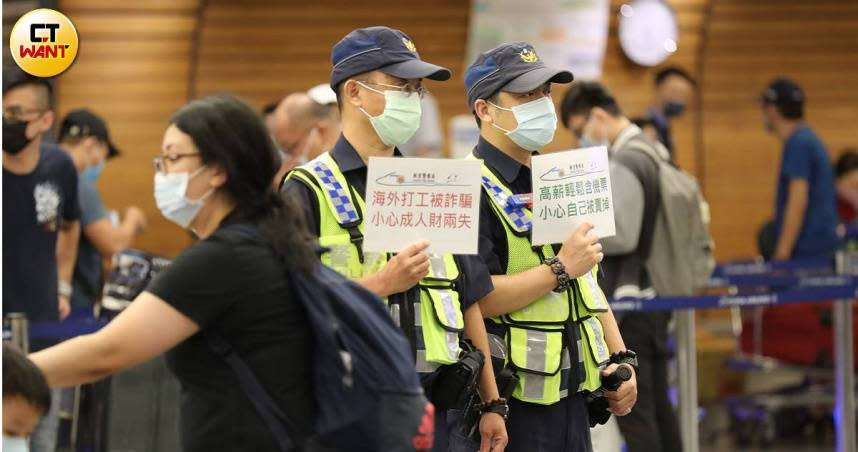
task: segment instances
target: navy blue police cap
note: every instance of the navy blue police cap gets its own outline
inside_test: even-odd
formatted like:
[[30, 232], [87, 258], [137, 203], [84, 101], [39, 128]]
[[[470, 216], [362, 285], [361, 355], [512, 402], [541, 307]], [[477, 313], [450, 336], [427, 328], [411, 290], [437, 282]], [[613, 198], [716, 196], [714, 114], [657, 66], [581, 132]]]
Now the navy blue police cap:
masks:
[[546, 82], [559, 83], [570, 83], [573, 79], [573, 75], [570, 71], [547, 67], [539, 57], [532, 46], [525, 42], [514, 42], [502, 44], [490, 50], [479, 55], [475, 61], [468, 68], [465, 75], [465, 83], [469, 108], [473, 111], [476, 99], [487, 99], [499, 91], [505, 91], [513, 93], [524, 93], [534, 90]]
[[337, 43], [332, 50], [332, 60], [331, 87], [335, 89], [343, 81], [355, 75], [377, 70], [398, 78], [407, 79], [426, 78], [439, 81], [448, 80], [451, 76], [450, 70], [421, 60], [416, 47], [410, 37], [401, 31], [383, 26], [376, 26], [353, 30]]

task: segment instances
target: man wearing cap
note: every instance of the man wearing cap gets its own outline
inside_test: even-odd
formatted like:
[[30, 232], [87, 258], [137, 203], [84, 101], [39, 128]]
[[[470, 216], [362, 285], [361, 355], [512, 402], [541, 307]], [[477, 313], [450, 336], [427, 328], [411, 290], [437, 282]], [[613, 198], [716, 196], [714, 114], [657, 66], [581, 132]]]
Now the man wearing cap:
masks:
[[83, 109], [69, 112], [61, 123], [59, 134], [59, 145], [71, 158], [78, 172], [78, 197], [81, 209], [81, 224], [82, 230], [73, 280], [73, 287], [71, 303], [73, 308], [91, 308], [100, 297], [102, 291], [103, 269], [103, 259], [109, 259], [116, 253], [131, 246], [135, 238], [143, 232], [146, 224], [145, 215], [140, 208], [132, 206], [126, 209], [120, 221], [114, 223], [109, 217], [96, 187], [96, 183], [105, 166], [106, 160], [119, 155], [119, 151], [110, 139], [105, 122], [97, 115], [88, 110]]
[[[589, 416], [584, 391], [593, 391], [601, 386], [600, 375], [611, 373], [620, 365], [635, 367], [635, 354], [626, 350], [611, 311], [596, 281], [598, 263], [604, 258], [597, 238], [588, 234], [593, 225], [582, 225], [561, 245], [534, 247], [530, 241], [531, 212], [526, 199], [532, 188], [530, 161], [532, 154], [552, 141], [558, 120], [550, 95], [552, 83], [569, 83], [574, 78], [570, 72], [547, 67], [528, 43], [516, 42], [501, 45], [480, 55], [468, 69], [465, 78], [468, 102], [482, 133], [472, 156], [483, 162], [479, 255], [492, 275], [495, 290], [480, 301], [488, 332], [506, 340], [508, 365], [517, 371], [519, 382], [512, 394], [508, 424], [510, 441], [507, 450], [516, 452], [591, 451]], [[636, 385], [633, 371], [631, 380], [622, 384], [618, 390], [607, 394], [612, 412], [618, 415], [629, 414], [636, 398]]]
[[[336, 93], [341, 115], [342, 134], [332, 150], [290, 172], [281, 191], [293, 196], [304, 206], [308, 226], [327, 250], [321, 257], [322, 262], [358, 282], [384, 299], [394, 319], [402, 328], [415, 350], [416, 367], [422, 378], [430, 400], [438, 403], [436, 388], [431, 382], [444, 380], [435, 378], [458, 361], [461, 351], [460, 340], [462, 332], [488, 357], [489, 348], [481, 313], [477, 301], [492, 290], [490, 276], [480, 266], [476, 256], [437, 255], [425, 253], [429, 243], [422, 239], [396, 254], [364, 252], [362, 247], [363, 215], [368, 161], [371, 156], [402, 157], [396, 147], [412, 137], [420, 122], [421, 79], [426, 78], [442, 81], [451, 78], [449, 70], [421, 60], [410, 37], [400, 31], [384, 27], [370, 27], [352, 31], [333, 47], [331, 85]], [[481, 451], [502, 451], [506, 443], [504, 420], [507, 405], [499, 398], [490, 359], [486, 359], [480, 378], [480, 396], [485, 403], [480, 423]], [[446, 410], [453, 407], [437, 406], [435, 450], [447, 450]], [[463, 450], [464, 445], [451, 441], [450, 450]]]
[[835, 204], [835, 185], [831, 161], [823, 143], [804, 121], [804, 108], [805, 96], [803, 90], [793, 81], [781, 78], [773, 81], [759, 98], [765, 129], [783, 141], [782, 159], [777, 186], [774, 225], [774, 245], [772, 258], [776, 260], [832, 255], [839, 241], [835, 232], [838, 221]]

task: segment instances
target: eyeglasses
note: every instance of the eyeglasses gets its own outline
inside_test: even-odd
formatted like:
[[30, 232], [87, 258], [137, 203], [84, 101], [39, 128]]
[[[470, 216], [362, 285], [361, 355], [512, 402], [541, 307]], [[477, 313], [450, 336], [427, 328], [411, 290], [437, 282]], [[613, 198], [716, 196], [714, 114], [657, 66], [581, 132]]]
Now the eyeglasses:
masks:
[[167, 163], [174, 163], [179, 160], [186, 157], [199, 156], [199, 153], [180, 153], [178, 154], [168, 154], [156, 156], [153, 160], [153, 165], [156, 172], [166, 172]]
[[422, 99], [428, 91], [426, 88], [421, 85], [415, 85], [408, 83], [401, 85], [393, 85], [382, 83], [367, 81], [361, 81], [361, 83], [369, 84], [379, 86], [396, 90], [403, 92], [409, 95], [416, 93]]
[[25, 116], [29, 116], [35, 114], [39, 115], [43, 114], [48, 110], [40, 109], [24, 109], [19, 106], [13, 106], [3, 109], [3, 117], [9, 120], [22, 120]]

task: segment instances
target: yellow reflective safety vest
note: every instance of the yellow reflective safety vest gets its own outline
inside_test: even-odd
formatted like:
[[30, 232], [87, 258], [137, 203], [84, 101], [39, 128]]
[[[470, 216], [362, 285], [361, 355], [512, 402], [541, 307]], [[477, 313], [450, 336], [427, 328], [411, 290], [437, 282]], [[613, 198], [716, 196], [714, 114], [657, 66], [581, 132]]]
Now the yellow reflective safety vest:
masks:
[[[570, 289], [562, 293], [551, 292], [520, 310], [491, 319], [491, 321], [504, 326], [508, 351], [508, 362], [518, 373], [520, 380], [512, 396], [526, 402], [550, 405], [567, 396], [571, 363], [568, 344], [571, 338], [577, 342], [579, 369], [583, 369], [583, 378], [576, 391], [595, 390], [600, 386], [600, 368], [608, 361], [610, 356], [598, 315], [608, 310], [607, 300], [596, 282], [597, 266], [592, 271], [577, 279]], [[555, 255], [551, 246], [531, 246], [530, 236], [532, 211], [507, 202], [513, 192], [483, 162], [481, 183], [494, 212], [504, 226], [507, 239], [508, 256], [506, 274], [513, 274], [532, 269]]]
[[[326, 152], [312, 161], [292, 170], [285, 179], [295, 178], [302, 181], [315, 192], [319, 205], [319, 244], [328, 250], [321, 255], [321, 261], [338, 272], [352, 279], [375, 273], [382, 269], [390, 257], [387, 253], [364, 253], [363, 248], [363, 215], [366, 203], [348, 182], [334, 159]], [[409, 336], [415, 346], [416, 368], [418, 372], [432, 372], [439, 366], [456, 362], [460, 354], [460, 337], [465, 328], [458, 289], [460, 273], [452, 254], [435, 255], [431, 254], [429, 274], [418, 284], [419, 300], [386, 303], [394, 320]]]

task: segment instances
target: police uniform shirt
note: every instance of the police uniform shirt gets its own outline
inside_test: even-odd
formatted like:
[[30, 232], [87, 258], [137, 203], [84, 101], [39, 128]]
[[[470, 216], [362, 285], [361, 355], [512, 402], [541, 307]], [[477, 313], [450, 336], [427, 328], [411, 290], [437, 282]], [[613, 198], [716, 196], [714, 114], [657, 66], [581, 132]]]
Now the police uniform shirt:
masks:
[[[471, 305], [492, 291], [493, 287], [490, 275], [478, 256], [472, 255], [453, 255], [461, 273], [460, 297], [463, 312]], [[354, 148], [342, 134], [329, 154], [339, 167], [349, 185], [364, 199], [366, 191], [367, 166]], [[319, 204], [315, 191], [297, 178], [286, 180], [280, 192], [286, 196], [296, 196], [299, 203], [303, 207], [306, 220], [310, 231], [317, 236], [320, 232], [319, 217], [320, 219]], [[398, 149], [394, 149], [394, 157], [403, 157]]]

